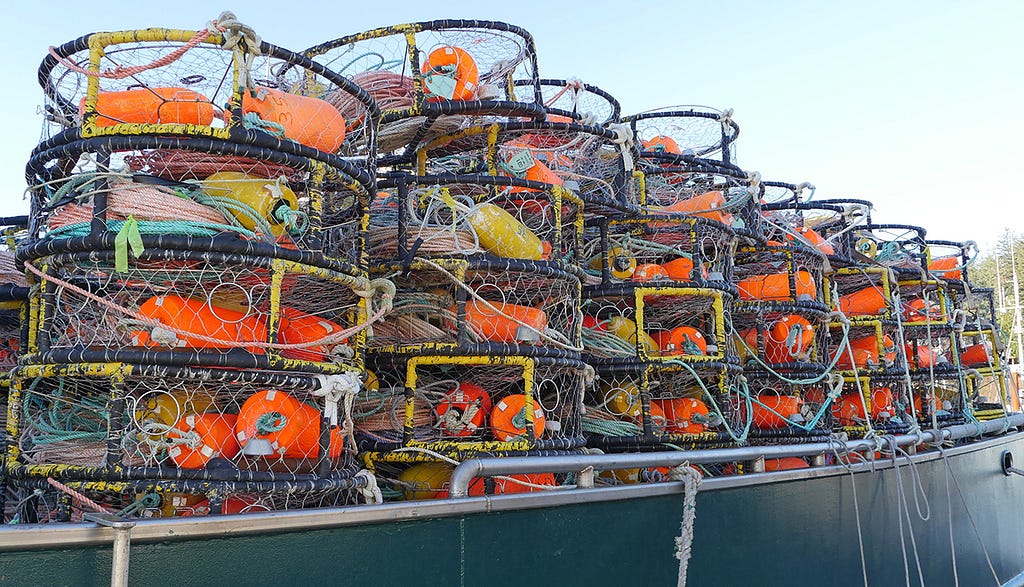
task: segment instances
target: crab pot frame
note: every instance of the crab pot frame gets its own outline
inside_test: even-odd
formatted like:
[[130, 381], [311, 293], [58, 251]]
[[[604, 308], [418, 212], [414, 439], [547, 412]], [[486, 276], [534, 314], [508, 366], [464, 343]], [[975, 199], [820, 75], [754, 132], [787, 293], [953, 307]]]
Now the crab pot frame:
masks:
[[[911, 395], [904, 376], [853, 376], [846, 380], [843, 394], [832, 406], [833, 420], [836, 431], [844, 432], [851, 437], [862, 438], [871, 430], [881, 434], [900, 434], [907, 433], [914, 422], [910, 412]], [[882, 402], [879, 406], [875, 407], [875, 402]]]
[[[11, 481], [54, 479], [67, 482], [92, 482], [111, 487], [119, 484], [172, 487], [215, 493], [242, 491], [302, 492], [352, 487], [353, 455], [339, 429], [334, 429], [321, 413], [320, 400], [312, 395], [322, 386], [314, 376], [251, 371], [142, 367], [108, 363], [81, 363], [61, 366], [25, 365], [15, 370], [10, 387], [6, 473]], [[310, 419], [276, 411], [280, 425], [292, 418], [304, 433], [295, 449], [283, 444], [276, 455], [273, 450], [250, 456], [240, 449], [229, 415], [246, 410], [246, 400], [268, 388], [296, 403], [306, 400], [302, 413]], [[228, 430], [222, 438], [213, 426], [208, 431], [194, 424], [200, 447], [188, 445], [187, 413], [203, 413], [225, 419]], [[268, 447], [296, 430], [282, 429], [281, 436], [267, 436]], [[255, 411], [277, 409], [277, 404], [262, 406], [257, 402]], [[187, 448], [178, 454], [173, 448], [179, 444]], [[319, 428], [314, 434], [307, 433], [310, 426]], [[262, 435], [257, 419], [256, 435]]]
[[[729, 363], [703, 363], [688, 369], [679, 365], [655, 365], [636, 362], [600, 367], [597, 383], [587, 393], [583, 420], [588, 446], [617, 452], [661, 449], [666, 445], [689, 448], [704, 448], [733, 445], [733, 440], [719, 422], [723, 417], [735, 430], [737, 413], [729, 409], [735, 405], [737, 366]], [[693, 410], [687, 403], [676, 409], [676, 401], [690, 398], [699, 400], [709, 411]]]
[[970, 284], [969, 267], [978, 254], [977, 244], [972, 241], [963, 242], [943, 240], [927, 240], [927, 265], [929, 273], [933, 276], [944, 281], [948, 288], [962, 290]]
[[[228, 241], [227, 247], [249, 246], [229, 243], [233, 239], [265, 242], [267, 248], [285, 256], [291, 248], [321, 254], [342, 271], [357, 275], [366, 262], [363, 256], [369, 194], [373, 193], [375, 178], [346, 164], [338, 169], [311, 159], [259, 147], [235, 144], [213, 138], [144, 136], [103, 136], [62, 145], [34, 154], [26, 169], [33, 213], [30, 226], [31, 239], [88, 238], [98, 242], [113, 241], [131, 215], [144, 242], [149, 235], [184, 234], [202, 249]], [[70, 169], [80, 158], [87, 162]], [[283, 193], [281, 199], [271, 195], [276, 191]], [[288, 219], [278, 213], [285, 209]], [[266, 176], [266, 184], [257, 183]]]
[[606, 127], [574, 122], [507, 121], [476, 125], [460, 129], [456, 132], [436, 137], [416, 147], [416, 169], [418, 174], [437, 173], [481, 173], [557, 184], [573, 191], [586, 203], [588, 214], [602, 213], [616, 215], [635, 211], [639, 201], [631, 175], [633, 170], [626, 165], [635, 158], [628, 144], [622, 141], [618, 133]]
[[198, 366], [334, 373], [361, 368], [366, 336], [363, 329], [335, 341], [341, 331], [368, 321], [367, 300], [354, 292], [373, 289], [368, 279], [301, 262], [305, 257], [296, 251], [293, 259], [256, 255], [254, 250], [231, 253], [200, 250], [196, 244], [180, 237], [142, 239], [147, 248], [119, 272], [113, 242], [79, 239], [43, 242], [18, 252], [46, 275], [30, 299], [26, 363], [118, 362], [174, 366]]
[[[586, 361], [595, 366], [640, 362], [661, 363], [679, 361], [695, 366], [703, 363], [735, 362], [735, 353], [726, 323], [733, 297], [719, 289], [654, 285], [617, 284], [607, 287], [584, 287], [582, 307], [584, 318], [583, 344]], [[588, 319], [595, 321], [587, 326]]]
[[[371, 206], [368, 252], [378, 263], [392, 261], [407, 263], [416, 257], [440, 258], [482, 255], [491, 258], [509, 258], [508, 253], [518, 253], [523, 260], [559, 262], [567, 267], [578, 265], [584, 223], [583, 202], [572, 192], [560, 186], [515, 178], [475, 175], [414, 176], [396, 172], [380, 180], [381, 191]], [[513, 217], [514, 222], [498, 219], [502, 210]], [[471, 210], [452, 209], [462, 203]], [[499, 211], [488, 210], [495, 205]]]
[[[417, 144], [466, 125], [466, 119], [485, 116], [522, 117], [543, 120], [546, 116], [541, 88], [537, 75], [536, 51], [532, 35], [524, 29], [495, 21], [450, 19], [388, 26], [331, 40], [305, 50], [304, 55], [346, 76], [376, 99], [383, 111], [378, 139], [380, 153], [395, 153], [386, 160], [411, 162], [414, 148]], [[528, 79], [533, 91], [514, 85]], [[445, 50], [446, 55], [437, 55], [435, 65], [433, 53]]]
[[[750, 174], [736, 166], [686, 155], [645, 152], [639, 162], [634, 176], [642, 210], [648, 212], [661, 212], [678, 210], [691, 215], [710, 218], [727, 224], [741, 237], [754, 243], [764, 243], [764, 237], [759, 196], [761, 188], [757, 174]], [[719, 200], [709, 199], [709, 192], [718, 192], [724, 198]]]
[[[599, 218], [589, 221], [584, 233], [584, 254], [588, 285], [599, 277], [601, 286], [608, 286], [614, 283], [635, 283], [643, 281], [668, 281], [678, 285], [721, 289], [735, 296], [736, 292], [732, 284], [733, 258], [736, 245], [735, 233], [728, 227], [714, 220], [678, 214], [648, 214], [635, 217], [611, 218]], [[675, 267], [679, 258], [688, 258], [692, 267], [688, 273]], [[642, 271], [652, 265], [658, 265], [653, 276], [648, 276]]]
[[[784, 305], [777, 305], [769, 308], [761, 307], [756, 312], [742, 311], [734, 307], [731, 316], [731, 331], [737, 355], [746, 373], [755, 373], [759, 371], [771, 371], [790, 374], [822, 374], [828, 370], [830, 343], [826, 313], [813, 311], [797, 306], [788, 308]], [[810, 340], [806, 340], [805, 333], [809, 329], [811, 333]]]
[[620, 121], [621, 107], [617, 99], [601, 88], [576, 80], [554, 79], [543, 78], [536, 81], [529, 79], [518, 79], [513, 82], [518, 100], [527, 101], [534, 99], [535, 85], [540, 84], [542, 100], [549, 120], [554, 116], [568, 118], [574, 121], [585, 121], [602, 126]]
[[[81, 139], [118, 136], [200, 137], [262, 147], [320, 161], [339, 168], [358, 165], [364, 175], [374, 170], [375, 140], [380, 113], [371, 96], [347, 78], [302, 55], [261, 41], [256, 57], [245, 44], [251, 39], [241, 39], [242, 52], [224, 46], [227, 37], [215, 31], [196, 43], [202, 31], [153, 29], [88, 34], [58, 47], [41, 64], [38, 77], [46, 96], [47, 138], [36, 150], [41, 151]], [[165, 58], [175, 50], [185, 52], [167, 64]], [[340, 156], [357, 157], [357, 162], [347, 164]], [[338, 110], [343, 104], [345, 117]]]
[[552, 263], [487, 258], [417, 260], [409, 264], [382, 265], [374, 268], [374, 275], [389, 275], [397, 287], [392, 312], [375, 325], [368, 346], [373, 351], [397, 354], [490, 355], [515, 354], [569, 358], [578, 358], [581, 345], [579, 310], [581, 288], [578, 276]]
[[826, 259], [817, 249], [787, 246], [740, 247], [734, 260], [733, 281], [739, 293], [733, 311], [757, 312], [761, 309], [785, 308], [800, 309], [813, 312], [825, 312], [829, 310], [823, 293], [825, 277], [824, 267]]
[[[509, 456], [558, 454], [584, 446], [580, 421], [585, 374], [584, 364], [577, 359], [532, 357], [517, 355], [439, 356], [418, 356], [403, 358], [397, 355], [373, 354], [370, 362], [384, 389], [404, 386], [404, 402], [389, 404], [391, 409], [402, 409], [400, 429], [377, 428], [368, 434], [357, 419], [356, 437], [368, 466], [375, 462], [416, 462], [440, 460], [437, 455], [458, 460], [478, 455]], [[541, 412], [544, 416], [543, 429], [538, 426]]]
[[974, 406], [974, 416], [980, 420], [990, 419], [994, 417], [1000, 417], [1005, 415], [1010, 396], [1016, 393], [1010, 373], [1001, 369], [967, 369], [965, 373], [967, 396], [972, 399]]
[[878, 321], [895, 322], [898, 318], [894, 311], [896, 307], [895, 295], [899, 292], [895, 272], [888, 267], [874, 266], [854, 266], [834, 269], [826, 278], [826, 285], [824, 291], [826, 303], [833, 310], [842, 312], [852, 325], [871, 325]]
[[[810, 202], [788, 200], [761, 204], [767, 239], [815, 248], [826, 255], [833, 266], [846, 266], [858, 263], [853, 258], [856, 251], [852, 231], [866, 221], [872, 203], [864, 200], [825, 200]], [[763, 182], [766, 192], [777, 183]]]
[[[850, 324], [845, 338], [850, 342], [844, 344], [843, 323], [835, 321], [829, 323], [829, 330], [831, 358], [836, 361], [834, 370], [845, 377], [876, 376], [895, 376], [905, 373], [907, 366], [905, 351], [900, 348], [899, 323], [891, 320], [860, 320]], [[836, 359], [837, 353], [841, 356]]]
[[[831, 404], [825, 390], [827, 379], [822, 378], [820, 382], [813, 384], [790, 383], [770, 374], [745, 373], [752, 412], [748, 440], [751, 444], [767, 444], [813, 442], [823, 441], [830, 436], [833, 426]], [[733, 398], [737, 402], [733, 409], [746, 419], [747, 401], [742, 398]], [[808, 423], [813, 421], [814, 425], [808, 430], [796, 423]], [[771, 397], [793, 398], [772, 400]], [[790, 408], [796, 411], [790, 415]]]
[[[662, 153], [680, 155], [689, 155], [709, 159], [718, 158], [722, 163], [731, 164], [734, 157], [734, 143], [739, 134], [739, 127], [731, 118], [731, 111], [723, 111], [707, 108], [699, 110], [693, 109], [666, 108], [623, 117], [622, 122], [630, 127], [638, 145], [642, 145], [642, 156], [654, 153]], [[647, 145], [651, 140], [659, 137], [670, 138], [674, 144], [667, 146], [663, 144]]]

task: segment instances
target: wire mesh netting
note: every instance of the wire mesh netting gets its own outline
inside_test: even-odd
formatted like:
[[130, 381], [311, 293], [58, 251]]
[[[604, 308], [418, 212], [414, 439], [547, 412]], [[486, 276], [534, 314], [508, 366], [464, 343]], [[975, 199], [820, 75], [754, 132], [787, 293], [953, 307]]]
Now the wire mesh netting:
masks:
[[[577, 79], [540, 79], [539, 83], [543, 102], [549, 122], [567, 122], [574, 120], [589, 124], [603, 125], [618, 122], [621, 111], [620, 103], [606, 91]], [[537, 84], [531, 79], [518, 79], [514, 81], [516, 99], [520, 101], [530, 101], [534, 99]]]
[[721, 111], [712, 108], [680, 106], [650, 111], [624, 117], [623, 122], [632, 128], [637, 141], [645, 154], [650, 153], [693, 156], [708, 159], [717, 159], [725, 163], [732, 163], [735, 158], [735, 142], [739, 133], [739, 127], [732, 119], [732, 110]]

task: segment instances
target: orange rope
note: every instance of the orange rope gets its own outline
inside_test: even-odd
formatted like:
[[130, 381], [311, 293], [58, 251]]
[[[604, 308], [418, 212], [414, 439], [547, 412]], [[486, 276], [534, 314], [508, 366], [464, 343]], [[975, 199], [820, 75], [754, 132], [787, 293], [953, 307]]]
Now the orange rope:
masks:
[[[61, 57], [53, 46], [49, 47], [49, 53], [61, 64], [70, 70], [80, 74], [107, 79], [123, 79], [148, 70], [168, 65], [179, 59], [188, 51], [207, 39], [213, 32], [208, 28], [197, 32], [189, 41], [174, 51], [148, 64], [126, 67], [120, 66], [100, 72], [88, 70], [79, 66], [66, 57]], [[212, 25], [218, 32], [225, 32], [224, 28], [217, 26], [217, 21], [213, 21]]]
[[83, 494], [57, 481], [51, 477], [47, 477], [47, 481], [50, 485], [72, 497], [95, 511], [114, 515], [115, 511], [99, 504], [89, 498]]

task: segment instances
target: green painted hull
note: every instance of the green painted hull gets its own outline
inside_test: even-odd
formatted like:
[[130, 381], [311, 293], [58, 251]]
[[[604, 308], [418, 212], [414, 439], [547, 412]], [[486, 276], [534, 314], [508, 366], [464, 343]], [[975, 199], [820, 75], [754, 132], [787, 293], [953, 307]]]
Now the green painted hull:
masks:
[[[527, 495], [431, 502], [412, 513], [408, 506], [377, 506], [390, 521], [370, 519], [367, 506], [328, 513], [334, 528], [283, 529], [295, 521], [284, 516], [280, 526], [246, 527], [261, 514], [217, 519], [217, 531], [195, 529], [211, 522], [141, 522], [131, 548], [130, 575], [131, 585], [308, 585], [333, 584], [416, 585], [676, 585], [678, 564], [673, 552], [682, 512], [681, 484], [667, 483], [656, 486], [626, 488], [626, 492], [648, 491], [650, 495], [621, 498], [622, 491], [577, 490], [578, 499], [545, 508], [547, 496]], [[955, 538], [957, 571], [962, 585], [995, 584], [986, 562], [985, 549], [1001, 583], [1024, 571], [1024, 477], [1002, 475], [999, 455], [1007, 449], [1024, 458], [1024, 435], [1018, 434], [951, 450], [946, 462], [933, 455], [921, 455], [915, 466], [923, 492], [916, 498], [930, 518], [923, 522], [916, 512], [912, 469], [901, 466], [902, 492], [893, 468], [861, 471], [852, 476], [833, 467], [707, 481], [698, 496], [694, 544], [688, 579], [689, 585], [863, 585], [854, 485], [869, 585], [904, 585], [904, 555], [912, 584], [918, 584], [908, 514], [925, 585], [952, 585], [953, 571], [950, 531]], [[65, 548], [26, 546], [28, 533], [49, 534], [51, 543], [62, 530], [25, 528], [0, 532], [0, 579], [0, 585], [108, 585], [111, 561], [110, 546], [94, 544]], [[903, 511], [905, 548], [900, 548], [900, 498], [911, 508]], [[966, 508], [953, 482], [954, 476], [963, 491]], [[584, 494], [600, 495], [600, 501], [587, 501]]]

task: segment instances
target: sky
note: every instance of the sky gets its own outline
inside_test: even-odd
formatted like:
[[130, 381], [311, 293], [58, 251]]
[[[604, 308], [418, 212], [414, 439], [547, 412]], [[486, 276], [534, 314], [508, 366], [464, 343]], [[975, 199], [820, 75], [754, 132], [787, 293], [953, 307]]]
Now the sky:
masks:
[[633, 2], [594, 0], [582, 3], [464, 1], [367, 3], [269, 2], [254, 0], [233, 5], [183, 0], [170, 4], [95, 1], [89, 2], [18, 2], [5, 8], [7, 29], [0, 42], [8, 86], [1, 99], [7, 116], [6, 139], [0, 142], [0, 215], [27, 213], [23, 168], [40, 135], [42, 94], [34, 75], [48, 48], [90, 32], [155, 27], [197, 29], [227, 9], [270, 42], [297, 51], [330, 39], [384, 25], [443, 18], [497, 19], [526, 28], [535, 36], [541, 77], [578, 78], [607, 90], [619, 100], [626, 114], [682, 103], [732, 109], [740, 129], [736, 163], [768, 180], [816, 184], [815, 198], [856, 197], [875, 202], [875, 222], [920, 224], [928, 229], [928, 239], [975, 240], [989, 248], [1006, 229], [1024, 233], [1024, 36], [1018, 29], [1024, 18], [1024, 1], [765, 1]]

